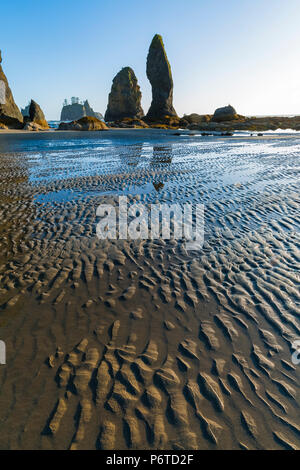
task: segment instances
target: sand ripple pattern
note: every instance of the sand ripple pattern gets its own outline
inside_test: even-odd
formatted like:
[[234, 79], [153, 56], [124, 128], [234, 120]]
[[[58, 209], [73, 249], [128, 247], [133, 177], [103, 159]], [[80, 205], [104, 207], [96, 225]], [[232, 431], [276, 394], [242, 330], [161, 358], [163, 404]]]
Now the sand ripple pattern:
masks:
[[[107, 138], [92, 143], [74, 143], [75, 153], [61, 142], [45, 150], [45, 143], [33, 142], [31, 154], [1, 155], [1, 232], [0, 251], [1, 337], [7, 344], [9, 366], [0, 368], [0, 448], [101, 449], [213, 449], [295, 449], [300, 447], [299, 368], [291, 362], [292, 343], [300, 338], [299, 307], [299, 153], [296, 139], [271, 141], [207, 140], [196, 137], [177, 138], [155, 133], [157, 142], [136, 143], [137, 135], [128, 134], [129, 143], [114, 143]], [[187, 201], [205, 204], [205, 244], [200, 252], [187, 253], [182, 242], [173, 240], [99, 241], [95, 236], [95, 209], [100, 202], [116, 202], [123, 190], [131, 202], [162, 203]], [[64, 177], [66, 165], [73, 161], [69, 179]], [[103, 154], [102, 167], [96, 158]]]

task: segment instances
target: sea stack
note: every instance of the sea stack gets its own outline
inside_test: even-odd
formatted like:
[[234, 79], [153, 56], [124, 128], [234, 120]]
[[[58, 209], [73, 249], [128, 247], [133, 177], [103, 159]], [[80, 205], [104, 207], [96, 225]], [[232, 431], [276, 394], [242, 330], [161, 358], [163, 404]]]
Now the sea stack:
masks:
[[85, 116], [82, 117], [88, 116], [86, 117], [94, 117], [100, 120], [103, 120], [103, 117], [101, 113], [99, 112], [95, 112], [91, 106], [90, 105], [88, 101], [89, 100], [85, 100], [83, 105], [85, 112]]
[[68, 104], [67, 100], [65, 100], [61, 113], [60, 121], [75, 121], [87, 116], [94, 117], [98, 119], [103, 119], [102, 114], [94, 111], [87, 100], [84, 101], [84, 103], [79, 103], [79, 98], [73, 97], [71, 104]]
[[33, 100], [32, 99], [29, 108], [29, 117], [30, 123], [40, 127], [44, 129], [49, 129], [49, 126], [46, 120], [43, 112], [40, 106]]
[[146, 119], [150, 121], [156, 121], [166, 116], [177, 116], [176, 112], [173, 106], [173, 82], [171, 69], [165, 50], [162, 38], [160, 35], [156, 34], [153, 38], [149, 50], [147, 58], [147, 75], [152, 87], [152, 102], [149, 110], [147, 114]]
[[108, 106], [105, 115], [105, 122], [121, 120], [125, 118], [140, 119], [145, 115], [141, 106], [141, 93], [136, 76], [132, 68], [128, 67], [123, 67], [113, 79], [111, 91], [109, 95]]
[[6, 77], [3, 71], [1, 64], [2, 63], [1, 50], [0, 53], [0, 123], [7, 127], [16, 128], [22, 128], [23, 124], [23, 117], [19, 109], [15, 103], [13, 96]]

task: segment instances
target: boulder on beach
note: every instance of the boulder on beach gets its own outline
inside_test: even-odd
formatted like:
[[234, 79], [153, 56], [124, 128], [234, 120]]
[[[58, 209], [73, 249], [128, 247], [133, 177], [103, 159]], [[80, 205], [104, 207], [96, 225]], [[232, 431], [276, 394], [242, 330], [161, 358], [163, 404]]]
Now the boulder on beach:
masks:
[[188, 124], [197, 124], [201, 123], [208, 122], [210, 121], [211, 117], [210, 115], [200, 115], [196, 113], [192, 113], [192, 114], [182, 116], [184, 117], [182, 118], [188, 122]]
[[107, 130], [108, 126], [102, 121], [94, 117], [86, 116], [76, 121], [73, 121], [69, 123], [64, 123], [64, 122], [60, 124], [58, 130], [79, 131], [92, 131]]
[[32, 131], [45, 131], [49, 129], [49, 128], [44, 127], [34, 122], [27, 121], [24, 126], [23, 129], [23, 130]]
[[32, 123], [38, 126], [43, 129], [49, 129], [49, 126], [45, 118], [45, 116], [40, 106], [33, 100], [31, 100], [29, 108], [29, 119], [30, 123]]
[[110, 127], [119, 128], [149, 128], [148, 124], [141, 119], [133, 118], [122, 118], [124, 119], [113, 121], [114, 122], [110, 123]]
[[136, 76], [132, 68], [128, 67], [123, 67], [114, 78], [110, 94], [109, 95], [108, 106], [105, 115], [105, 122], [121, 120], [125, 118], [140, 119], [145, 115], [141, 106], [141, 93]]
[[212, 118], [212, 121], [216, 122], [229, 121], [234, 120], [239, 118], [239, 117], [235, 109], [230, 105], [227, 106], [219, 108], [216, 109]]
[[160, 35], [156, 34], [153, 39], [150, 46], [147, 58], [147, 75], [152, 87], [152, 102], [146, 117], [147, 121], [156, 121], [164, 116], [178, 116], [173, 106], [173, 82], [170, 64], [167, 57], [162, 38]]
[[4, 73], [1, 65], [2, 61], [1, 50], [0, 52], [0, 123], [6, 127], [19, 129], [23, 127], [23, 117], [19, 109], [15, 103], [13, 96], [6, 77]]
[[156, 119], [154, 120], [147, 120], [147, 122], [151, 128], [166, 129], [175, 129], [184, 128], [189, 124], [182, 118], [177, 117], [179, 116], [170, 116], [166, 115]]

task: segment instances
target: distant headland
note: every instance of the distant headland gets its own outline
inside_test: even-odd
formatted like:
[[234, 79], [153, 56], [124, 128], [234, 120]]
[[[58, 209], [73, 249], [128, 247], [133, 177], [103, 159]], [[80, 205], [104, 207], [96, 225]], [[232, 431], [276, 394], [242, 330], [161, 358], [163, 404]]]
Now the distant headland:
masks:
[[[196, 113], [179, 117], [176, 112], [173, 105], [173, 79], [170, 64], [168, 60], [163, 41], [162, 36], [156, 34], [153, 38], [149, 48], [146, 66], [146, 72], [152, 88], [152, 102], [146, 115], [141, 106], [142, 94], [134, 70], [128, 66], [121, 69], [113, 80], [103, 123], [103, 114], [94, 111], [87, 100], [80, 102], [78, 97], [71, 98], [71, 104], [65, 99], [61, 113], [61, 121], [72, 121], [67, 123], [63, 122], [59, 125], [59, 130], [103, 130], [109, 128], [147, 128], [200, 130], [207, 133], [217, 131], [229, 134], [235, 130], [260, 131], [283, 129], [300, 130], [300, 116], [286, 117], [273, 116], [261, 117], [246, 117], [238, 114], [232, 105], [217, 108], [213, 114], [200, 115]], [[0, 50], [0, 129], [21, 129], [34, 131], [50, 129], [40, 106], [33, 100], [21, 112], [15, 102], [6, 77], [1, 66], [2, 59]]]
[[87, 100], [80, 102], [78, 97], [71, 97], [71, 103], [69, 103], [67, 99], [64, 100], [63, 107], [61, 112], [60, 121], [71, 121], [78, 120], [84, 117], [88, 116], [97, 118], [101, 120], [103, 117], [101, 113], [94, 111]]

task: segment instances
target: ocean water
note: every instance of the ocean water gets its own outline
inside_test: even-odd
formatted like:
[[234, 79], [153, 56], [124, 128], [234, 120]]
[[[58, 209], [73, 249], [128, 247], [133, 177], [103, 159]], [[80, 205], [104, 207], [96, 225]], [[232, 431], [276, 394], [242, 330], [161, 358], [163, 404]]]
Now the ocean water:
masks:
[[[86, 187], [81, 191], [81, 179], [85, 179], [85, 185], [89, 186], [87, 182], [87, 177], [96, 178], [89, 189], [95, 195], [100, 194], [135, 193], [148, 194], [147, 198], [168, 194], [174, 201], [197, 200], [201, 197], [208, 200], [216, 194], [220, 197], [229, 190], [233, 191], [237, 199], [269, 188], [276, 192], [280, 188], [296, 185], [299, 180], [299, 142], [297, 133], [277, 132], [268, 133], [263, 137], [257, 138], [241, 133], [232, 138], [210, 136], [205, 138], [199, 133], [184, 132], [178, 137], [173, 131], [141, 130], [116, 130], [100, 133], [67, 133], [12, 136], [6, 136], [0, 140], [0, 152], [7, 157], [11, 156], [26, 172], [29, 183], [35, 188], [49, 184], [59, 183], [67, 187], [71, 179], [75, 197], [78, 192], [90, 194]], [[98, 177], [102, 178], [101, 185], [94, 186]], [[277, 139], [268, 139], [272, 135]], [[76, 186], [76, 178], [80, 184]], [[159, 186], [155, 190], [156, 182]]]

